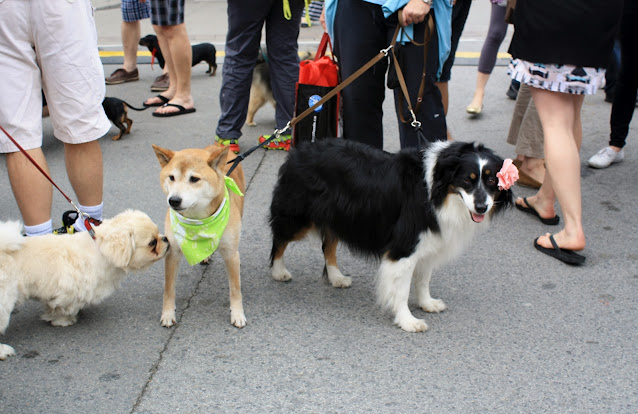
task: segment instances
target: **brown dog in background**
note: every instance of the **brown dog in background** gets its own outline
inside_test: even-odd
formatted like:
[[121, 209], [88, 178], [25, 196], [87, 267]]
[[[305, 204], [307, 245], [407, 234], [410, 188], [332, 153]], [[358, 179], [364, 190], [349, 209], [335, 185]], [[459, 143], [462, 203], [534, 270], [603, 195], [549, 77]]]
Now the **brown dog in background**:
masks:
[[[243, 309], [240, 276], [240, 257], [238, 249], [240, 238], [243, 209], [243, 197], [232, 191], [226, 189], [225, 176], [230, 166], [227, 162], [235, 158], [234, 154], [229, 154], [229, 146], [212, 145], [202, 149], [186, 149], [179, 151], [173, 151], [152, 145], [161, 167], [160, 181], [169, 205], [166, 217], [165, 228], [166, 236], [173, 247], [166, 256], [165, 267], [165, 284], [161, 324], [166, 327], [170, 327], [176, 322], [175, 307], [175, 281], [178, 269], [183, 253], [171, 227], [171, 209], [187, 220], [205, 220], [220, 210], [223, 203], [230, 202], [230, 217], [217, 249], [224, 261], [229, 281], [230, 295], [231, 324], [239, 328], [246, 326], [246, 320]], [[245, 190], [245, 180], [243, 170], [240, 163], [230, 176], [243, 194]], [[229, 198], [224, 198], [227, 190]]]
[[[253, 75], [250, 93], [249, 104], [246, 122], [247, 126], [256, 126], [254, 119], [256, 112], [267, 103], [272, 104], [273, 108], [277, 105], [274, 98], [271, 84], [270, 69], [263, 52], [260, 52], [256, 65], [253, 71]], [[306, 52], [301, 60], [314, 59], [316, 53], [312, 52]]]

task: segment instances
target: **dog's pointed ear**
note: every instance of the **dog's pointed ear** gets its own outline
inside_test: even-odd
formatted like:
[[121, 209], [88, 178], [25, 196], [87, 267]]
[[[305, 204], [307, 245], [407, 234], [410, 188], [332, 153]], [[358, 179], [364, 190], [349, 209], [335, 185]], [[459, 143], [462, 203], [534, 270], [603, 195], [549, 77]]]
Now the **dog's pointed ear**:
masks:
[[105, 258], [115, 266], [119, 268], [123, 268], [127, 267], [133, 255], [135, 248], [135, 244], [133, 235], [131, 231], [126, 231], [117, 225], [113, 228], [100, 226], [99, 230], [96, 229], [95, 239], [98, 249]]
[[210, 151], [210, 155], [207, 162], [212, 168], [218, 170], [223, 171], [228, 156], [229, 146], [225, 146], [221, 147], [217, 145], [218, 146], [210, 146], [205, 148]]
[[156, 155], [161, 166], [162, 167], [166, 166], [174, 156], [174, 151], [162, 148], [156, 145], [152, 144], [153, 149]]

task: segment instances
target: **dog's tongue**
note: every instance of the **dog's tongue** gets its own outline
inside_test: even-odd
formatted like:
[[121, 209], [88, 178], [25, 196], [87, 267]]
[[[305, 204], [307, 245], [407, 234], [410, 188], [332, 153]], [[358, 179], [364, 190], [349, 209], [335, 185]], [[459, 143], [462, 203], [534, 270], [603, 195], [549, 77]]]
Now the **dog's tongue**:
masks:
[[474, 222], [479, 223], [483, 221], [485, 216], [484, 215], [480, 215], [475, 213], [471, 213], [472, 219]]

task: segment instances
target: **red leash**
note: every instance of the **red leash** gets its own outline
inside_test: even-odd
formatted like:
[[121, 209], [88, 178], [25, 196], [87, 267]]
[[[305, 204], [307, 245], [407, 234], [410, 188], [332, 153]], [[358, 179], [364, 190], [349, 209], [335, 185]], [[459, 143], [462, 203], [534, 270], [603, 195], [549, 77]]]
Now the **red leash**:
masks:
[[79, 208], [74, 204], [70, 197], [68, 197], [52, 179], [38, 164], [4, 128], [0, 125], [1, 130], [22, 153], [51, 183], [66, 199], [73, 207], [79, 215], [80, 217], [84, 217], [84, 223], [87, 230], [93, 239], [95, 240], [95, 233], [91, 225], [92, 224], [98, 227], [101, 223], [100, 221], [92, 218], [86, 214], [81, 212]]

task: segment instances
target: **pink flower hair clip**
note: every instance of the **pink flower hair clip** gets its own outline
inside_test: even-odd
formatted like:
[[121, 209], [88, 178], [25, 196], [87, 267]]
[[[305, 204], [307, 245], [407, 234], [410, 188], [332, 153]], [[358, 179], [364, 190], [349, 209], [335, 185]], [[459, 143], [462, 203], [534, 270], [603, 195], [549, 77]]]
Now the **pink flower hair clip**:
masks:
[[513, 164], [512, 159], [507, 158], [509, 159], [505, 159], [503, 165], [501, 169], [496, 175], [498, 179], [498, 186], [499, 190], [507, 190], [517, 181], [519, 177], [519, 173], [517, 167]]

